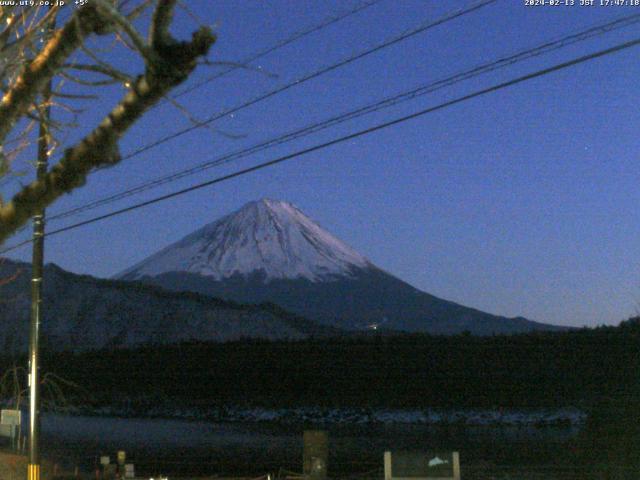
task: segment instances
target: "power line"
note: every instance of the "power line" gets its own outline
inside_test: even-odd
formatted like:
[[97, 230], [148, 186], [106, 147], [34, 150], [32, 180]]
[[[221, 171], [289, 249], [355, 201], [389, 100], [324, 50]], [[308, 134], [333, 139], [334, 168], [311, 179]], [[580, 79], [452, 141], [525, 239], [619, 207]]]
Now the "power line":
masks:
[[433, 21], [428, 22], [384, 42], [376, 46], [309, 74], [237, 106], [210, 117], [202, 121], [154, 141], [122, 157], [121, 161], [129, 159], [192, 131], [205, 126], [223, 117], [237, 112], [252, 105], [281, 93], [293, 87], [304, 83], [370, 55], [414, 36], [418, 34], [473, 12], [498, 1], [499, 0], [480, 0], [465, 8], [453, 10]]
[[549, 41], [535, 47], [518, 52], [458, 73], [382, 100], [304, 127], [243, 149], [232, 152], [192, 167], [142, 183], [137, 186], [49, 217], [49, 221], [65, 218], [112, 203], [130, 196], [180, 179], [185, 177], [250, 155], [274, 146], [280, 145], [367, 114], [381, 110], [435, 91], [482, 74], [513, 65], [519, 62], [592, 38], [596, 36], [640, 22], [640, 13], [618, 18], [612, 21], [590, 27], [579, 32]]
[[214, 115], [202, 121], [163, 137], [140, 148], [122, 157], [122, 160], [129, 159], [192, 131], [205, 126], [221, 118], [234, 113], [316, 78], [405, 40], [430, 29], [465, 15], [476, 11], [487, 5], [497, 2], [499, 0], [481, 0], [464, 9], [459, 9], [444, 15], [436, 20], [429, 22], [371, 48], [297, 79], [291, 82], [222, 112]]
[[[164, 143], [168, 142], [199, 128], [205, 127], [216, 120], [236, 112], [281, 93], [291, 88], [304, 83], [384, 49], [423, 32], [475, 11], [499, 0], [480, 0], [465, 8], [454, 10], [435, 20], [422, 25], [397, 36], [363, 52], [358, 53], [338, 62], [307, 75], [252, 99], [242, 104], [212, 116], [204, 120], [145, 145], [122, 157], [121, 161], [135, 157]], [[298, 35], [297, 38], [322, 28], [321, 25]], [[366, 8], [381, 0], [373, 0], [360, 9]], [[276, 45], [267, 50], [272, 51], [281, 47]], [[295, 40], [288, 39], [281, 43], [288, 44]], [[347, 12], [342, 18], [351, 13]]]
[[[347, 141], [420, 117], [505, 88], [518, 84], [601, 57], [640, 45], [640, 37], [633, 40], [590, 54], [521, 76], [511, 80], [491, 86], [423, 110], [382, 123], [293, 153], [250, 167], [168, 194], [77, 223], [46, 233], [45, 236], [51, 236], [68, 231], [150, 205], [219, 183], [256, 171]], [[28, 240], [0, 252], [1, 255], [32, 242]]]
[[450, 12], [433, 21], [429, 22], [390, 39], [372, 48], [356, 54], [341, 61], [302, 77], [267, 93], [259, 96], [240, 105], [224, 111], [200, 122], [161, 138], [138, 149], [122, 157], [120, 161], [129, 159], [158, 146], [181, 136], [196, 129], [201, 128], [223, 117], [237, 112], [268, 98], [272, 97], [289, 89], [325, 74], [405, 40], [430, 29], [448, 22], [465, 15], [476, 11], [487, 5], [497, 2], [499, 0], [480, 0], [463, 9], [458, 9]]
[[250, 55], [241, 61], [238, 65], [208, 77], [177, 93], [173, 98], [177, 98], [193, 91], [242, 67], [257, 60], [306, 36], [319, 31], [350, 16], [360, 12], [380, 2], [382, 0], [373, 0], [364, 3], [352, 9], [325, 20], [319, 24], [302, 31], [293, 34], [289, 37], [275, 44], [260, 51]]
[[[340, 14], [327, 18], [322, 22], [307, 29], [294, 33], [289, 37], [271, 46], [250, 55], [237, 64], [223, 71], [213, 75], [195, 84], [172, 96], [171, 99], [176, 99], [199, 88], [240, 68], [288, 45], [306, 36], [319, 31], [350, 16], [354, 15], [382, 1], [383, 0], [370, 0]], [[149, 109], [152, 109], [160, 105], [158, 102]], [[135, 153], [129, 156], [123, 159], [131, 158]], [[162, 104], [170, 99], [164, 99]], [[120, 5], [121, 9], [126, 3]]]

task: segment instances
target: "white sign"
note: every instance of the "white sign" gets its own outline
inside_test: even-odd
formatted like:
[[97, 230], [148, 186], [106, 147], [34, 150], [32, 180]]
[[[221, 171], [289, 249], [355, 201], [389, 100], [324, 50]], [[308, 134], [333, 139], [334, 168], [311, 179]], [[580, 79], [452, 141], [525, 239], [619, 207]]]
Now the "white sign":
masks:
[[2, 409], [0, 413], [0, 423], [6, 425], [21, 425], [21, 414], [20, 410]]

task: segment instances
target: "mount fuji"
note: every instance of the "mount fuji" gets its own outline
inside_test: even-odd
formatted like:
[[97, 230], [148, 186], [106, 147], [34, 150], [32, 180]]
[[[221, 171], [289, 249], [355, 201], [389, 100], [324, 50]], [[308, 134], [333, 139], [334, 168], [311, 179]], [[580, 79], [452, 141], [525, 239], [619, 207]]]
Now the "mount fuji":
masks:
[[265, 199], [249, 203], [235, 213], [226, 216], [198, 230], [118, 275], [122, 279], [137, 279], [144, 276], [155, 277], [170, 272], [184, 272], [202, 276], [213, 281], [221, 281], [238, 275], [245, 277], [260, 273], [266, 282], [285, 279], [303, 279], [312, 282], [321, 282], [336, 277], [349, 277], [357, 271], [373, 266], [368, 260], [323, 229], [294, 206], [285, 202]]
[[366, 258], [325, 230], [289, 202], [266, 199], [247, 203], [237, 211], [201, 228], [117, 275], [116, 279], [153, 284], [175, 291], [190, 291], [244, 303], [272, 302], [289, 311], [328, 326], [349, 330], [378, 329], [439, 334], [454, 334], [466, 331], [481, 335], [562, 329], [555, 326], [534, 322], [521, 317], [509, 318], [494, 315], [438, 298], [417, 289], [379, 268]]

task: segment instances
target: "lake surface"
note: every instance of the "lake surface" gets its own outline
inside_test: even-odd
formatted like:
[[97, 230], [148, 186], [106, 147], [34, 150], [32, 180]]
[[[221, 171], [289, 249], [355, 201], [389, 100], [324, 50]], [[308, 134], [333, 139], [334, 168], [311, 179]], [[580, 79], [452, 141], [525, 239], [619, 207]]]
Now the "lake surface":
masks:
[[[126, 450], [128, 462], [135, 463], [137, 475], [155, 475], [162, 473], [171, 476], [198, 475], [259, 475], [284, 468], [294, 472], [301, 471], [303, 426], [262, 423], [215, 423], [198, 421], [79, 416], [44, 414], [42, 418], [42, 454], [69, 467], [77, 465], [84, 471], [92, 471], [102, 455], [110, 455], [113, 462], [117, 450]], [[533, 427], [457, 426], [437, 427], [426, 425], [333, 425], [323, 428], [329, 431], [330, 453], [328, 466], [330, 474], [343, 475], [382, 469], [384, 450], [460, 450], [462, 464], [482, 462], [498, 465], [522, 462], [537, 462], [544, 466], [547, 456], [557, 458], [578, 433], [577, 427]]]

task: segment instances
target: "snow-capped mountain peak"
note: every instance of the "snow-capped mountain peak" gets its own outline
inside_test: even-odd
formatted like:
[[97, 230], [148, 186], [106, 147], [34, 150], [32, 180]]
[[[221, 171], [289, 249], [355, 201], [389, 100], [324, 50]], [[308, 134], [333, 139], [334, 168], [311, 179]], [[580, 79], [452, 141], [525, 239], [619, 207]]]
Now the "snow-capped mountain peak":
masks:
[[368, 260], [325, 230], [290, 203], [271, 199], [263, 199], [248, 203], [239, 210], [205, 226], [118, 275], [118, 277], [130, 280], [148, 276], [154, 277], [169, 272], [185, 272], [206, 276], [219, 281], [236, 275], [247, 276], [256, 273], [264, 273], [266, 280], [303, 278], [314, 282], [337, 276], [350, 276], [355, 270], [372, 266]]

